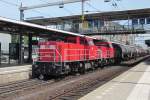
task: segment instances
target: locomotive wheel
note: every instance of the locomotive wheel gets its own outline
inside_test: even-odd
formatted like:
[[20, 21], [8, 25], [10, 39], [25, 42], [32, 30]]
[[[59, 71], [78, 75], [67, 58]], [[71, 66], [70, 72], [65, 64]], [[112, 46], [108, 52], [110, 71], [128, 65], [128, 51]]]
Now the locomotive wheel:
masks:
[[74, 75], [78, 72], [77, 64], [73, 63], [69, 66], [71, 66], [71, 74]]
[[99, 60], [98, 63], [98, 68], [101, 68], [102, 64], [102, 61]]
[[100, 66], [101, 69], [103, 69], [105, 65], [104, 59], [103, 61], [102, 59]]
[[38, 78], [41, 80], [44, 80], [45, 76], [42, 74], [40, 74]]
[[91, 66], [91, 70], [94, 71], [95, 67], [95, 63], [92, 61], [90, 62]]
[[115, 62], [113, 57], [112, 62], [113, 65]]
[[104, 67], [103, 63], [100, 68], [103, 69]]
[[38, 77], [37, 70], [38, 70], [37, 65], [32, 65], [32, 78], [37, 78]]
[[85, 74], [85, 67], [84, 63], [80, 63], [79, 65], [79, 69], [78, 69], [80, 74]]

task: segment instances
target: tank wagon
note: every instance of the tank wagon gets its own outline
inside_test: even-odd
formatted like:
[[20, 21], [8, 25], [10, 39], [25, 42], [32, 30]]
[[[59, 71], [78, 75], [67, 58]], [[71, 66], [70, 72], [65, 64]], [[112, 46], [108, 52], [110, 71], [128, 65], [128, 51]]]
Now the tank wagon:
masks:
[[35, 50], [36, 52], [37, 57], [33, 60], [34, 63], [32, 68], [33, 76], [42, 79], [47, 76], [58, 76], [71, 73], [85, 73], [85, 71], [99, 67], [103, 68], [105, 64], [106, 65], [115, 63], [119, 63], [122, 61], [126, 61], [132, 59], [134, 59], [138, 57], [143, 56], [147, 54], [145, 50], [139, 47], [132, 46], [120, 44], [119, 43], [109, 42], [105, 40], [101, 40], [84, 36], [85, 37], [75, 36], [73, 37], [69, 36], [62, 40], [52, 41], [39, 42], [38, 44], [38, 48]]
[[139, 57], [144, 56], [150, 53], [146, 51], [148, 50], [143, 49], [142, 47], [130, 45], [126, 45], [118, 43], [116, 43], [112, 42], [113, 47], [115, 51], [115, 55], [114, 53], [115, 56], [114, 57], [115, 63], [121, 63], [121, 61], [127, 61], [131, 59], [135, 59]]

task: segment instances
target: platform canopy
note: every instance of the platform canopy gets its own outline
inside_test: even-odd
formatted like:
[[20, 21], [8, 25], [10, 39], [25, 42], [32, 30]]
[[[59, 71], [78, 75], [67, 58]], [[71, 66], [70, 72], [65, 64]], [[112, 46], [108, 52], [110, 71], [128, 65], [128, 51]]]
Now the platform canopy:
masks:
[[[143, 18], [150, 17], [150, 8], [147, 8], [143, 9], [130, 10], [120, 11], [115, 11], [105, 12], [95, 13], [89, 14], [85, 14], [85, 20], [92, 19], [96, 19], [108, 21], [121, 20], [134, 19], [139, 18]], [[42, 25], [56, 24], [59, 23], [63, 21], [79, 21], [77, 22], [81, 21], [81, 15], [74, 15], [72, 16], [66, 16], [60, 17], [50, 18], [32, 19], [26, 20], [26, 21]]]
[[85, 37], [85, 35], [82, 35], [70, 32], [60, 30], [49, 28], [45, 26], [38, 25], [27, 22], [20, 21], [9, 19], [2, 17], [0, 17], [0, 31], [2, 32], [9, 33], [24, 34], [30, 34], [42, 36], [54, 36], [56, 35], [60, 37], [63, 36], [76, 36]]

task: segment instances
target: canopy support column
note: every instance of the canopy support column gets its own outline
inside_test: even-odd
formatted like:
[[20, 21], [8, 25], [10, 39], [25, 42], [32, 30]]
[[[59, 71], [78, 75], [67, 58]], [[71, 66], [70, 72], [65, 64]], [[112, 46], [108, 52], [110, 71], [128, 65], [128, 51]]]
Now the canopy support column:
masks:
[[23, 64], [24, 60], [23, 62], [24, 57], [23, 52], [24, 51], [23, 44], [23, 38], [22, 31], [19, 35], [19, 59], [18, 63], [21, 64]]
[[32, 63], [32, 35], [33, 34], [29, 33], [28, 38], [29, 38], [28, 43], [28, 49], [29, 47], [28, 51], [29, 55], [28, 56], [28, 63]]

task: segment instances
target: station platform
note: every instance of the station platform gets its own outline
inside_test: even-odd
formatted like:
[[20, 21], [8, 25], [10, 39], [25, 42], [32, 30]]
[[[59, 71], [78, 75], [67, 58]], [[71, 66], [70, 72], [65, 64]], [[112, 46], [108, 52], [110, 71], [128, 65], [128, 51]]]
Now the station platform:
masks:
[[89, 93], [83, 97], [78, 100], [150, 100], [150, 59], [147, 60], [139, 64], [132, 68], [115, 78], [105, 84], [101, 86], [95, 90]]
[[32, 65], [21, 65], [13, 66], [15, 65], [10, 66], [10, 64], [8, 68], [8, 66], [6, 67], [7, 66], [3, 67], [1, 65], [0, 72], [0, 84], [6, 84], [7, 83], [19, 81], [29, 79], [31, 75], [32, 67]]

